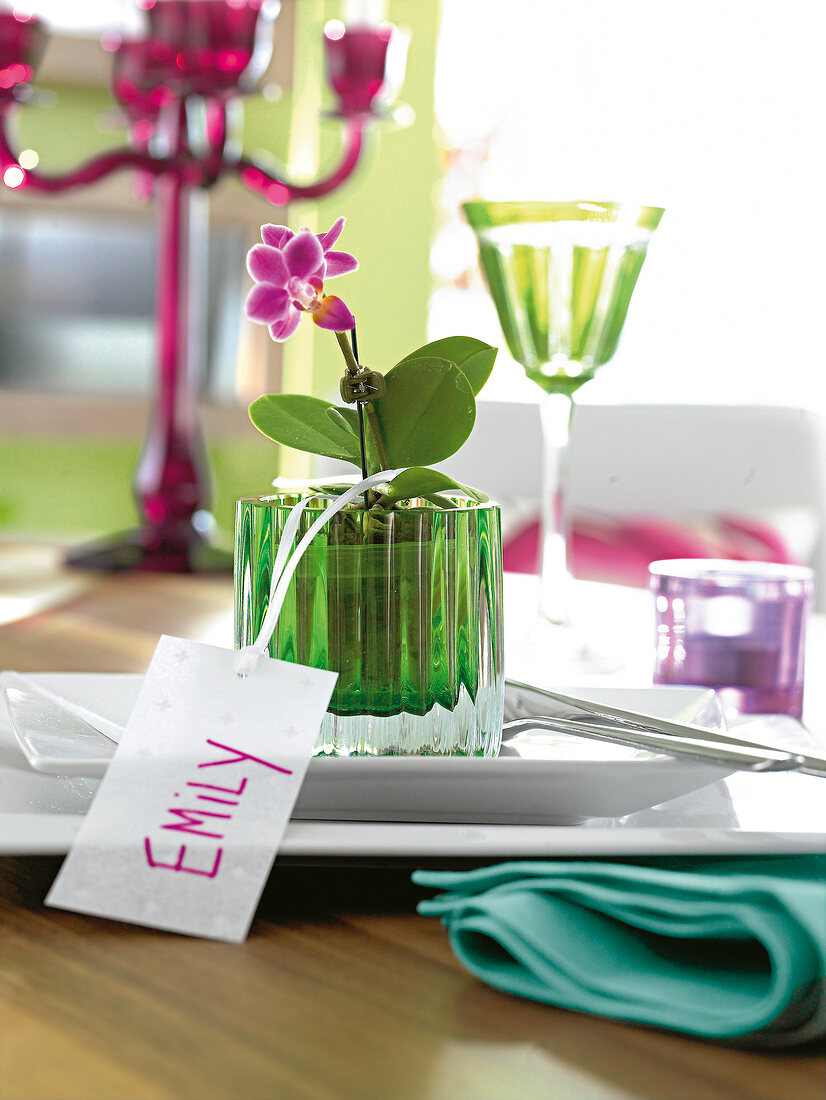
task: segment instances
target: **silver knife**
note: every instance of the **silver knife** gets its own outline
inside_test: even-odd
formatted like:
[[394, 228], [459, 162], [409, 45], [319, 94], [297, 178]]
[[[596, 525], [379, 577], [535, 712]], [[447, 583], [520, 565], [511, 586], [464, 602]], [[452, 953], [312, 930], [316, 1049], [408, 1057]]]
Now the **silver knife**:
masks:
[[801, 758], [784, 750], [734, 746], [697, 738], [685, 738], [672, 734], [621, 726], [610, 727], [562, 717], [537, 715], [514, 720], [503, 725], [503, 734], [508, 741], [516, 735], [544, 729], [568, 733], [578, 736], [700, 761], [736, 770], [763, 771], [784, 771], [800, 769]]
[[[566, 732], [575, 733], [580, 727], [584, 736], [644, 747], [637, 734], [651, 734], [658, 740], [649, 746], [667, 752], [670, 743], [678, 755], [679, 742], [686, 743], [679, 751], [679, 755], [690, 755], [684, 750], [705, 742], [706, 749], [694, 755], [710, 760], [713, 754], [709, 748], [751, 751], [753, 763], [745, 765], [751, 770], [795, 770], [826, 778], [826, 758], [797, 748], [792, 749], [734, 736], [684, 722], [641, 714], [621, 708], [518, 682], [508, 679], [508, 687], [540, 695], [593, 716], [596, 721], [586, 723], [576, 719], [559, 719], [553, 716], [541, 716], [550, 723], [566, 722]], [[770, 763], [755, 769], [758, 757]], [[504, 729], [516, 731], [512, 723], [507, 723]], [[726, 761], [735, 764], [733, 756]], [[530, 727], [522, 725], [521, 731]], [[748, 757], [736, 757], [745, 761]]]

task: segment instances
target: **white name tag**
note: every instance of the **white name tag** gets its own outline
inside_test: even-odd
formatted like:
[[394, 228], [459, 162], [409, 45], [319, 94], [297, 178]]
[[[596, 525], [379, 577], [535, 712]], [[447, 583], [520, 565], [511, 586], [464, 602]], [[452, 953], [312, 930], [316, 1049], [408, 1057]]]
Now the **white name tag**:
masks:
[[188, 934], [236, 942], [244, 940], [295, 803], [338, 674], [261, 657], [245, 680], [238, 677], [239, 652], [167, 636], [162, 636], [123, 737], [74, 844], [48, 896], [47, 905]]

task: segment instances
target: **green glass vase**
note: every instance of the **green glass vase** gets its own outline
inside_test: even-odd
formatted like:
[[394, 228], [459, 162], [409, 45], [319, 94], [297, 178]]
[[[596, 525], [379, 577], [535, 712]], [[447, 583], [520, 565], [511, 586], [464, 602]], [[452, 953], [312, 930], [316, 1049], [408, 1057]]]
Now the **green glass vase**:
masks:
[[[312, 541], [292, 578], [269, 649], [273, 657], [340, 673], [315, 749], [315, 755], [496, 755], [500, 744], [504, 693], [502, 638], [502, 571], [500, 515], [496, 504], [472, 504], [458, 497], [453, 508], [436, 508], [423, 501], [377, 514], [352, 505], [337, 513]], [[273, 562], [290, 509], [301, 497], [292, 493], [240, 499], [236, 507], [235, 603], [237, 646], [253, 643], [269, 604]], [[328, 503], [314, 498], [303, 511], [296, 544]]]

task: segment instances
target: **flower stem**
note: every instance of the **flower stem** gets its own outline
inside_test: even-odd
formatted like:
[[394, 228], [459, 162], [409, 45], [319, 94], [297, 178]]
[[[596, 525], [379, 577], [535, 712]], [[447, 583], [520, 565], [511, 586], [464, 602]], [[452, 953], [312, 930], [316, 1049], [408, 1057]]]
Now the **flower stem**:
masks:
[[358, 374], [359, 365], [353, 352], [346, 332], [336, 332], [335, 335], [343, 354], [348, 372], [352, 375]]
[[[359, 435], [360, 453], [362, 477], [366, 479], [368, 475], [367, 453], [363, 410], [362, 403], [356, 402]], [[351, 346], [354, 357], [357, 363], [359, 357], [356, 327], [355, 322], [351, 333]], [[369, 511], [371, 504], [371, 495], [369, 491], [364, 491], [363, 496], [365, 514]]]
[[368, 423], [379, 460], [381, 470], [387, 470], [389, 466], [377, 414], [372, 402], [366, 402], [366, 410]]
[[[367, 420], [380, 466], [380, 470], [387, 470], [389, 466], [378, 417], [372, 402], [364, 402], [363, 404], [366, 408]], [[360, 368], [347, 336], [346, 332], [336, 332], [335, 334], [345, 360], [347, 370], [351, 376], [357, 374]]]

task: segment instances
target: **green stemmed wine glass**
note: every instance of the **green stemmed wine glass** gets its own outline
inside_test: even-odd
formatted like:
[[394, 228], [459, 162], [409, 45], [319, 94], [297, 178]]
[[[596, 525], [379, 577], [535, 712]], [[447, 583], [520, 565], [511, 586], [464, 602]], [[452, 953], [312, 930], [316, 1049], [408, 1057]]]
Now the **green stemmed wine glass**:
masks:
[[464, 213], [477, 238], [481, 267], [511, 354], [543, 392], [541, 418], [544, 442], [540, 619], [558, 629], [543, 632], [556, 644], [556, 669], [559, 675], [598, 670], [599, 663], [572, 630], [569, 612], [570, 579], [567, 555], [568, 535], [565, 505], [567, 462], [574, 394], [614, 355], [651, 236], [664, 214], [663, 208], [608, 202], [470, 202], [463, 205]]

